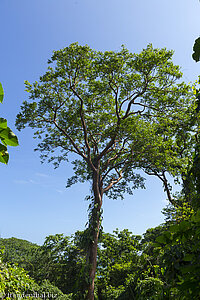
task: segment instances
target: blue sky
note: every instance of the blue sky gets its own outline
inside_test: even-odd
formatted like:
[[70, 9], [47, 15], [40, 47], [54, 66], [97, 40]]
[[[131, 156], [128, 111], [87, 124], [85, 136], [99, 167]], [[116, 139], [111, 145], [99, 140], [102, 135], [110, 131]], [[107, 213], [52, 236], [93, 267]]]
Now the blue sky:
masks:
[[[32, 82], [38, 79], [45, 71], [47, 67], [47, 62], [53, 51], [64, 47], [73, 42], [87, 44], [91, 47], [98, 50], [118, 50], [123, 43], [132, 52], [139, 52], [149, 43], [158, 48], [164, 47], [175, 50], [174, 63], [179, 64], [184, 74], [183, 81], [195, 81], [200, 73], [200, 65], [195, 63], [191, 58], [193, 44], [200, 32], [200, 4], [198, 0], [153, 0], [149, 1], [121, 0], [21, 0], [0, 0], [0, 25], [1, 31], [0, 42], [0, 81], [3, 85], [5, 92], [4, 102], [1, 106], [1, 117], [7, 118], [9, 125], [19, 137], [20, 146], [15, 148], [9, 147], [10, 159], [8, 166], [0, 165], [1, 173], [0, 232], [2, 237], [16, 237], [29, 240], [33, 242], [42, 243], [46, 235], [58, 233], [71, 234], [78, 230], [83, 230], [87, 220], [87, 212], [88, 202], [84, 201], [84, 197], [88, 194], [89, 186], [81, 184], [75, 185], [69, 189], [65, 188], [67, 178], [73, 174], [70, 164], [62, 164], [59, 169], [54, 170], [52, 165], [40, 163], [39, 153], [32, 151], [37, 144], [33, 137], [32, 129], [27, 129], [19, 133], [15, 128], [15, 119], [23, 100], [27, 100], [28, 96], [24, 90], [24, 79]], [[146, 178], [146, 190], [136, 190], [133, 196], [126, 196], [124, 201], [104, 199], [104, 219], [103, 224], [105, 232], [111, 232], [117, 227], [121, 229], [127, 228], [135, 234], [142, 234], [147, 228], [156, 226], [164, 220], [161, 211], [166, 204], [161, 183], [156, 179]]]

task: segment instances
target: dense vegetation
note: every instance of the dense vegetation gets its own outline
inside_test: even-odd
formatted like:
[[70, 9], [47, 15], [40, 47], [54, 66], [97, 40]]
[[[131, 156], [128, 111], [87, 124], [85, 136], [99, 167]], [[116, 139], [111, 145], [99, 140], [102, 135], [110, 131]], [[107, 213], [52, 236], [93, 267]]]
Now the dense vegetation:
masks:
[[[95, 286], [95, 299], [139, 299], [156, 299], [200, 299], [200, 266], [199, 262], [200, 250], [200, 241], [199, 237], [200, 229], [199, 184], [199, 154], [197, 146], [192, 165], [184, 179], [183, 190], [175, 197], [176, 206], [168, 205], [163, 212], [166, 218], [166, 222], [155, 228], [148, 229], [143, 236], [136, 236], [127, 230], [120, 231], [116, 230], [113, 234], [101, 232], [99, 239], [97, 261], [97, 272]], [[28, 296], [24, 299], [33, 299], [45, 294], [47, 299], [80, 299], [85, 299], [87, 283], [86, 261], [88, 242], [87, 243], [88, 234], [86, 230], [82, 232], [78, 231], [73, 236], [66, 236], [59, 234], [48, 236], [41, 247], [30, 242], [14, 238], [6, 239], [0, 239], [0, 247], [2, 251], [0, 292], [4, 299], [13, 299], [12, 294], [23, 294]]]
[[[200, 266], [199, 262], [200, 250], [200, 210], [196, 198], [200, 194], [194, 192], [199, 184], [199, 172], [195, 171], [198, 166], [198, 159], [195, 155], [193, 164], [187, 177], [187, 184], [193, 187], [192, 199], [183, 187], [183, 191], [176, 197], [176, 207], [169, 205], [164, 211], [166, 222], [155, 228], [148, 229], [143, 236], [136, 236], [127, 230], [120, 231], [116, 230], [113, 234], [100, 232], [97, 261], [97, 272], [95, 288], [95, 299], [139, 299], [156, 299], [200, 299]], [[49, 292], [59, 295], [60, 299], [85, 299], [87, 276], [85, 270], [87, 266], [86, 262], [87, 248], [87, 230], [83, 232], [78, 231], [70, 237], [59, 234], [47, 237], [43, 245], [39, 246], [26, 241], [14, 238], [8, 239], [0, 239], [0, 248], [4, 249], [3, 257], [4, 265], [14, 277], [18, 276], [16, 281], [25, 282], [26, 290]], [[8, 283], [4, 274], [5, 287], [1, 287], [1, 292], [6, 290]], [[22, 266], [34, 280], [30, 279], [21, 269]], [[17, 291], [24, 291], [20, 284]], [[12, 282], [11, 287], [16, 289]], [[17, 262], [18, 267], [14, 266]]]
[[98, 244], [101, 224], [102, 204], [105, 196], [112, 199], [123, 198], [126, 193], [132, 194], [133, 190], [140, 187], [144, 189], [144, 179], [137, 170], [141, 170], [150, 175], [156, 176], [162, 181], [170, 202], [175, 205], [167, 178], [169, 174], [174, 177], [178, 177], [187, 172], [192, 155], [195, 139], [194, 131], [197, 125], [192, 118], [196, 107], [196, 101], [190, 85], [181, 82], [182, 74], [179, 67], [173, 64], [172, 57], [174, 52], [163, 49], [156, 49], [150, 44], [139, 54], [130, 53], [123, 45], [120, 51], [96, 51], [87, 46], [81, 46], [75, 43], [63, 49], [54, 52], [50, 60], [47, 72], [37, 81], [32, 84], [26, 81], [26, 90], [29, 94], [29, 101], [24, 101], [16, 121], [16, 125], [19, 130], [29, 127], [33, 128], [35, 137], [41, 139], [36, 149], [41, 151], [41, 158], [54, 163], [57, 168], [61, 162], [68, 163], [70, 153], [70, 161], [73, 165], [74, 175], [67, 181], [67, 187], [78, 182], [89, 182], [91, 186], [91, 194], [86, 198], [90, 201], [89, 226], [87, 232], [86, 266], [84, 272], [87, 276], [87, 299], [94, 300], [95, 278], [97, 267]]
[[[1, 299], [17, 299], [15, 298], [22, 299], [20, 298], [27, 299], [37, 299], [35, 298], [43, 299], [45, 298], [50, 300], [55, 299], [64, 300], [71, 299], [62, 293], [58, 288], [53, 285], [47, 280], [45, 280], [38, 285], [23, 269], [15, 264], [11, 263], [6, 263], [1, 260], [6, 260], [4, 251], [1, 250], [0, 261], [0, 295]], [[9, 252], [7, 247], [6, 254], [10, 253]], [[1, 240], [1, 245], [4, 244]], [[16, 239], [14, 240], [19, 244]], [[10, 242], [8, 239], [8, 245]], [[13, 254], [11, 252], [11, 257]], [[23, 249], [23, 246], [20, 248]], [[13, 240], [12, 243], [14, 245]], [[16, 260], [17, 259], [13, 257]], [[11, 251], [12, 252], [13, 248]]]
[[[17, 125], [20, 130], [27, 125], [36, 129], [35, 135], [43, 139], [37, 148], [43, 152], [42, 157], [47, 158], [49, 154], [61, 148], [61, 155], [50, 157], [49, 161], [55, 160], [56, 166], [62, 161], [66, 161], [69, 152], [76, 154], [80, 158], [73, 161], [75, 174], [68, 182], [68, 187], [78, 181], [90, 181], [93, 194], [87, 198], [91, 200], [90, 208], [89, 227], [84, 231], [79, 231], [70, 237], [59, 234], [48, 236], [42, 246], [14, 238], [8, 239], [0, 239], [1, 256], [0, 267], [0, 293], [2, 299], [11, 299], [18, 294], [27, 299], [41, 298], [52, 299], [122, 299], [150, 300], [163, 299], [200, 299], [200, 291], [200, 162], [199, 129], [200, 93], [198, 89], [177, 81], [182, 75], [178, 67], [171, 62], [172, 52], [162, 49], [153, 49], [150, 44], [140, 55], [130, 54], [124, 46], [120, 52], [97, 52], [86, 46], [82, 47], [74, 43], [65, 49], [55, 52], [49, 64], [55, 63], [40, 80], [32, 85], [26, 81], [27, 90], [30, 94], [31, 103], [25, 102], [17, 119]], [[165, 223], [155, 228], [148, 229], [143, 236], [136, 236], [126, 229], [122, 231], [116, 230], [112, 234], [103, 232], [101, 226], [101, 209], [103, 194], [111, 198], [123, 197], [125, 192], [132, 193], [129, 182], [133, 188], [143, 187], [143, 179], [132, 170], [141, 169], [148, 174], [157, 176], [162, 182], [170, 203], [163, 211], [166, 218]], [[182, 182], [182, 189], [179, 194], [173, 195], [166, 177], [166, 172]], [[2, 127], [0, 138], [6, 148], [7, 143], [2, 134], [10, 130]], [[1, 118], [0, 126], [8, 126]], [[14, 135], [14, 146], [18, 140]], [[196, 53], [195, 60], [200, 59]]]

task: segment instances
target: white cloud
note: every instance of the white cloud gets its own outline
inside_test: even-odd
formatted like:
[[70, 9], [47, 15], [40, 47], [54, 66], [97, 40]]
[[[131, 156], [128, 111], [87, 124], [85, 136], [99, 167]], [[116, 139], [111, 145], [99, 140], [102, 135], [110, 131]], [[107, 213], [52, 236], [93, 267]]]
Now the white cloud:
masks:
[[49, 175], [42, 173], [35, 173], [35, 175], [41, 177], [45, 177], [45, 178], [49, 177]]
[[39, 184], [39, 183], [31, 179], [29, 179], [29, 183], [35, 184]]
[[19, 184], [31, 184], [29, 183], [34, 184], [39, 184], [39, 183], [31, 179], [27, 180], [20, 179], [16, 179], [15, 178], [14, 183]]

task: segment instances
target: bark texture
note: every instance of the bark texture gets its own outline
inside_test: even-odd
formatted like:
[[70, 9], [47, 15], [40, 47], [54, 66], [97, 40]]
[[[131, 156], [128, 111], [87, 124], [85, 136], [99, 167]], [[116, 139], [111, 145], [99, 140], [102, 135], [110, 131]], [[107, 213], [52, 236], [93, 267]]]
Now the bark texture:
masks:
[[97, 254], [98, 242], [100, 226], [100, 217], [102, 204], [102, 200], [103, 192], [101, 180], [99, 173], [98, 169], [97, 167], [97, 171], [93, 171], [93, 187], [94, 201], [94, 205], [90, 222], [90, 233], [92, 238], [90, 243], [89, 246], [88, 256], [89, 272], [89, 281], [87, 299], [90, 300], [94, 300], [94, 284], [96, 271], [97, 259]]

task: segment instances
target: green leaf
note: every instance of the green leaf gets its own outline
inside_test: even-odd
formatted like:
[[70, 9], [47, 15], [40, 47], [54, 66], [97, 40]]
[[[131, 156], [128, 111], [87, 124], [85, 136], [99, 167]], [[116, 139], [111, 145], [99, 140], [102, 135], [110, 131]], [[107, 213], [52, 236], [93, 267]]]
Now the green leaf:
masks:
[[3, 88], [1, 82], [0, 85], [0, 100], [1, 104], [3, 101], [4, 93]]
[[0, 129], [7, 128], [7, 120], [3, 118], [0, 118]]
[[197, 63], [200, 59], [200, 37], [196, 39], [194, 44], [193, 48], [194, 54], [193, 52], [192, 57]]
[[5, 146], [9, 145], [10, 146], [17, 146], [18, 144], [18, 140], [16, 136], [11, 130], [8, 126], [7, 128], [3, 129], [0, 130], [0, 138], [2, 142]]
[[0, 162], [6, 164], [7, 164], [9, 159], [9, 155], [7, 151], [7, 147], [1, 144], [0, 145]]
[[[17, 146], [18, 144], [18, 140], [16, 136], [7, 125], [7, 120], [3, 118], [0, 118], [0, 142], [1, 140], [2, 144], [0, 144], [0, 162], [3, 163], [7, 164], [9, 159], [9, 155], [7, 151], [7, 145], [12, 146]], [[2, 104], [3, 100], [4, 94], [3, 88], [1, 82], [0, 85], [0, 101]]]

